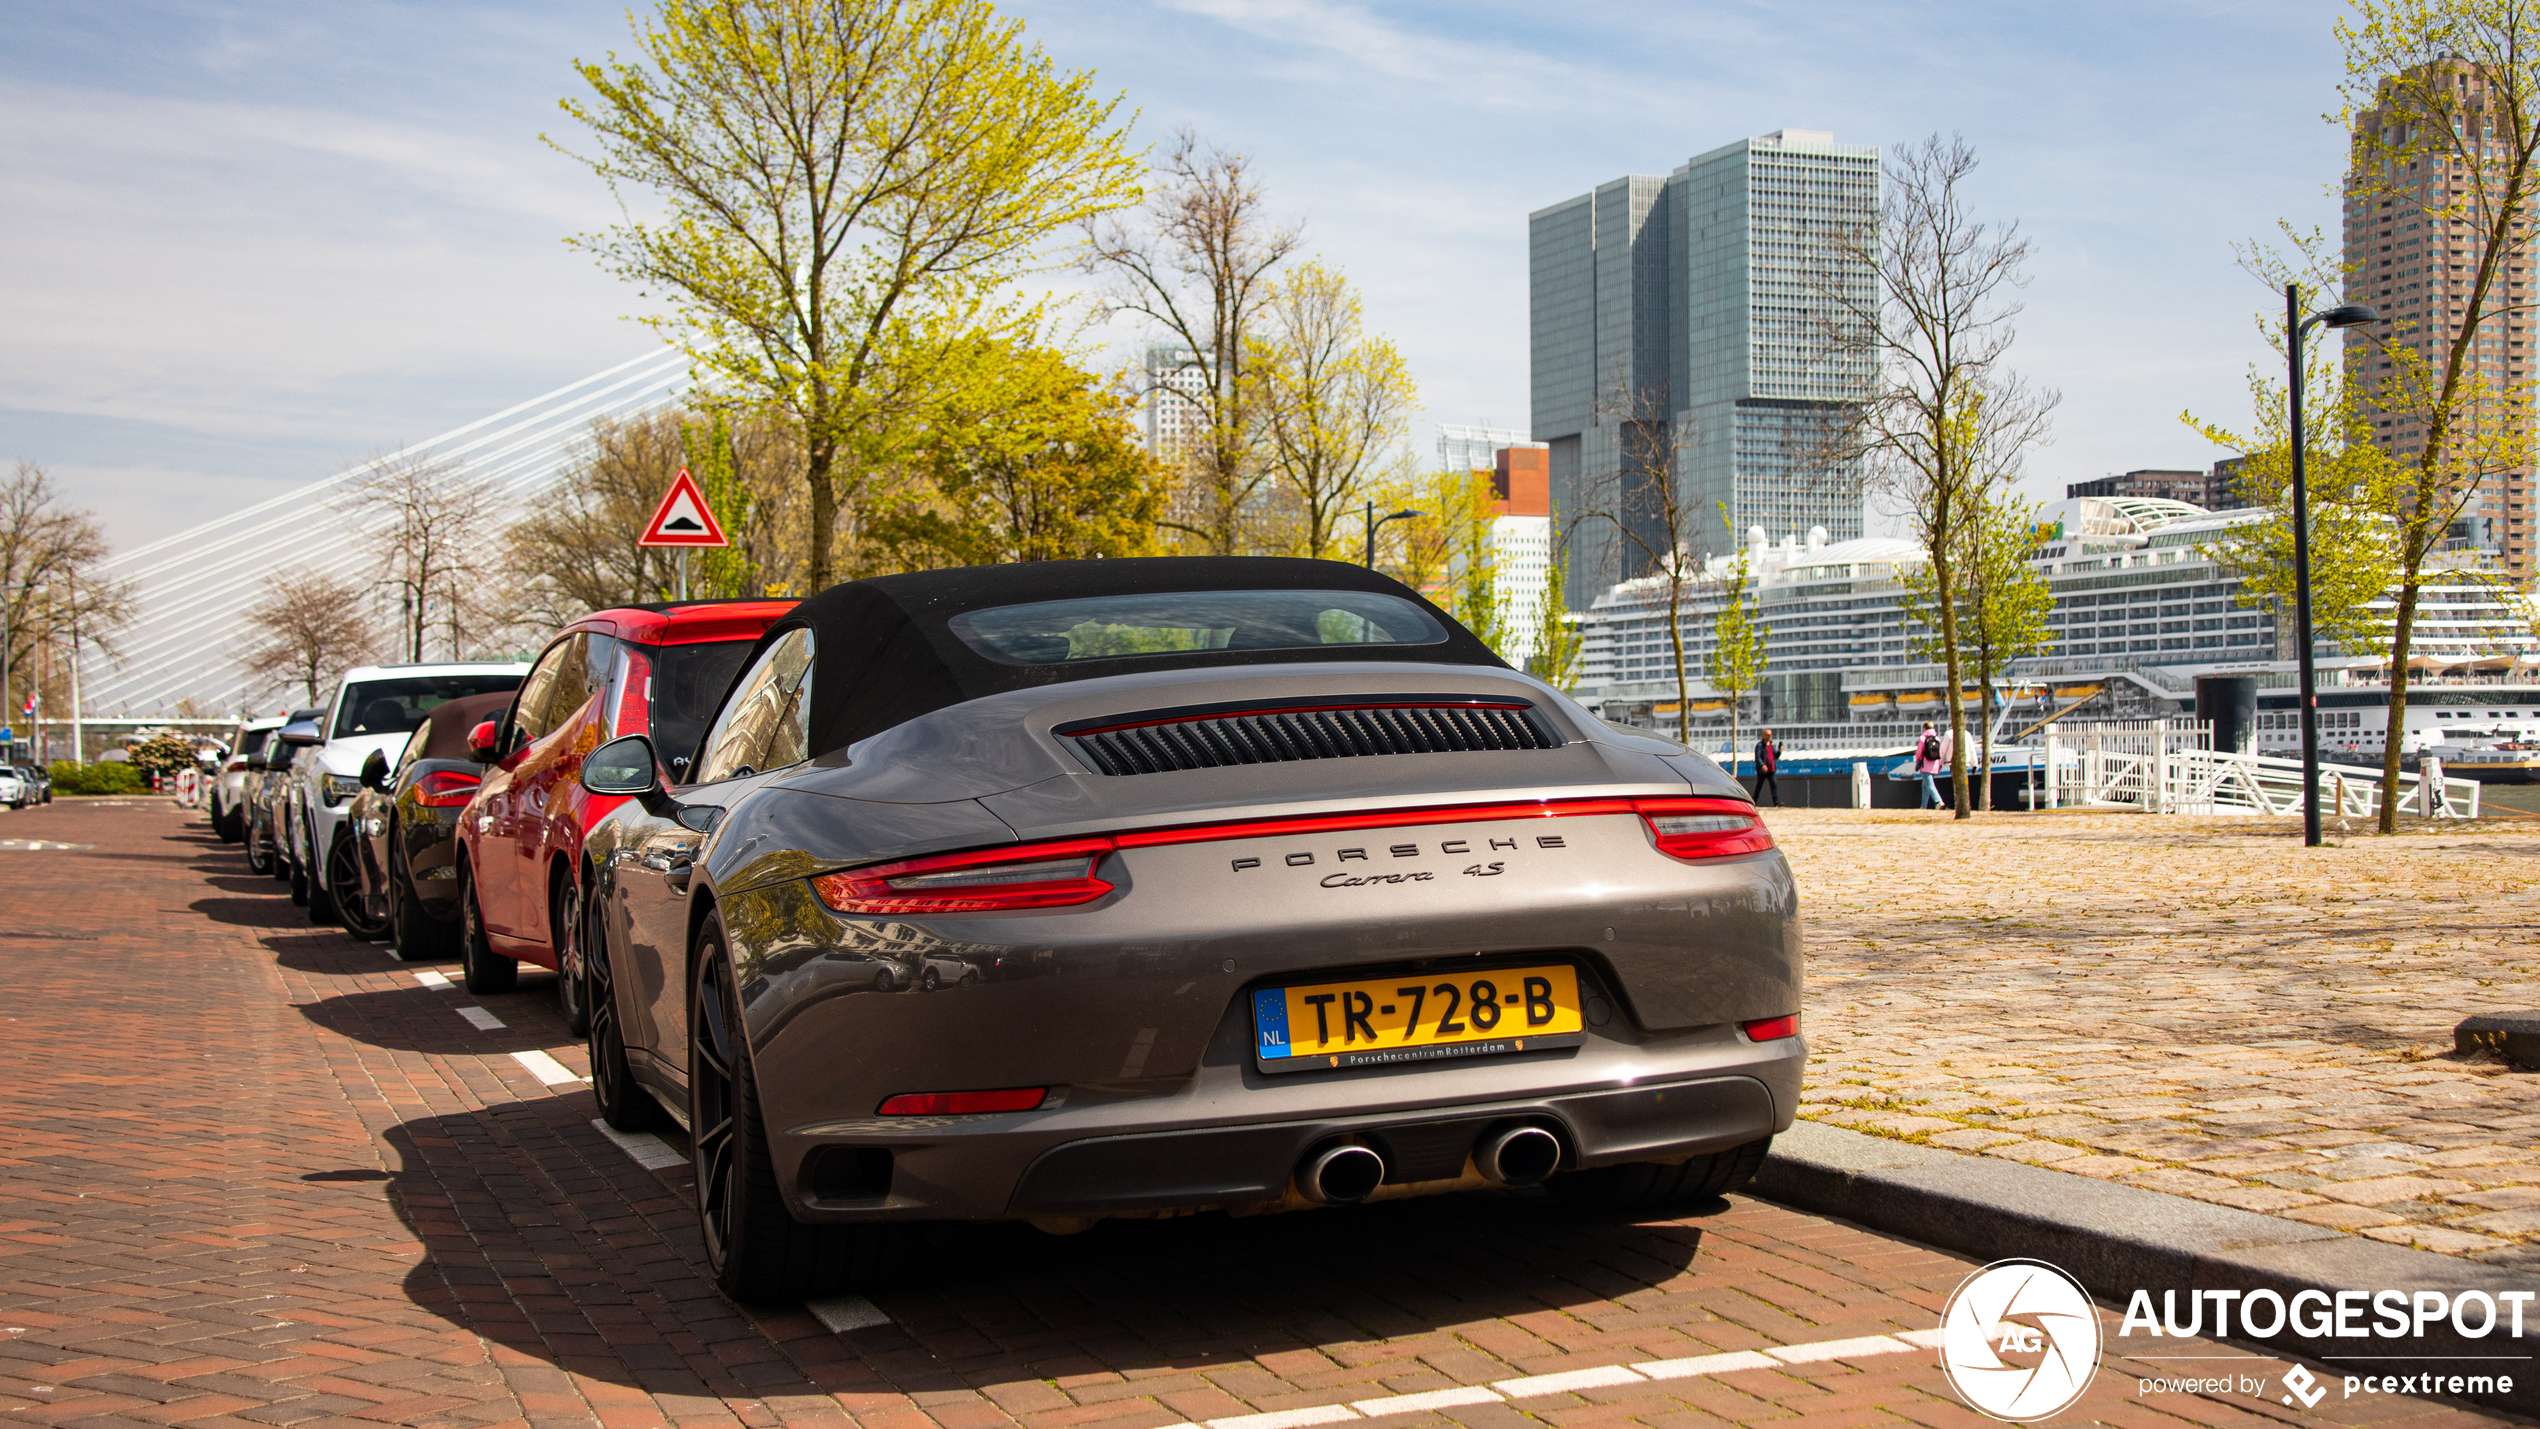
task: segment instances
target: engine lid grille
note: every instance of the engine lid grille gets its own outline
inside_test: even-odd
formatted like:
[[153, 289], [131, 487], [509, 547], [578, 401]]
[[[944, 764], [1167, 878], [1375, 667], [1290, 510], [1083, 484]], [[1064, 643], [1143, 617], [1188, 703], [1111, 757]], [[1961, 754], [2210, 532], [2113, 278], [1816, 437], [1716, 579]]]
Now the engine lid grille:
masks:
[[1130, 775], [1255, 764], [1407, 754], [1552, 749], [1562, 742], [1527, 703], [1501, 698], [1445, 696], [1160, 711], [1062, 726], [1055, 732], [1073, 744], [1091, 767], [1106, 775]]

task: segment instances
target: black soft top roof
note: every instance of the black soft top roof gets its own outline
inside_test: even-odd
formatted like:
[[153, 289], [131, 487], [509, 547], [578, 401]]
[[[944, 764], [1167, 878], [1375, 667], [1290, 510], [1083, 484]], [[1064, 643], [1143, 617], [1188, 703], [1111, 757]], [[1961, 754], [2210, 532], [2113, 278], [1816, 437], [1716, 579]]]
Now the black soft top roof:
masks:
[[[1488, 647], [1443, 611], [1400, 582], [1363, 567], [1335, 561], [1263, 557], [1154, 557], [1025, 563], [907, 573], [841, 584], [813, 595], [768, 629], [751, 658], [788, 630], [809, 628], [817, 651], [810, 723], [811, 753], [826, 754], [935, 710], [1005, 691], [1149, 670], [1318, 662], [1413, 662], [1508, 668]], [[1330, 590], [1380, 593], [1415, 603], [1448, 632], [1441, 643], [1348, 645], [1252, 650], [1204, 650], [1023, 665], [994, 661], [976, 652], [948, 627], [954, 616], [997, 607], [1098, 596], [1234, 590]]]

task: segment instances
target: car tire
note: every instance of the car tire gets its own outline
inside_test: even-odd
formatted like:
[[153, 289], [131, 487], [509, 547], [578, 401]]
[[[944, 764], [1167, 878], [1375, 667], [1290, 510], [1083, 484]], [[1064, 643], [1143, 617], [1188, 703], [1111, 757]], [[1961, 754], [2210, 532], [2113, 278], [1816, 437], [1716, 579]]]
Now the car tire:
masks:
[[361, 875], [362, 848], [350, 835], [339, 837], [328, 857], [326, 882], [330, 903], [348, 934], [364, 941], [376, 941], [387, 932], [387, 920], [371, 916], [369, 897]]
[[580, 941], [579, 899], [574, 881], [561, 877], [551, 887], [549, 902], [550, 945], [556, 960], [558, 1010], [571, 1035], [587, 1036], [591, 1023], [589, 987], [584, 973]]
[[795, 1300], [878, 1284], [895, 1227], [887, 1225], [810, 1225], [794, 1220], [777, 1180], [754, 1079], [754, 1068], [738, 1016], [737, 986], [719, 917], [710, 913], [699, 934], [690, 993], [690, 1113], [700, 1222], [710, 1274], [723, 1293], [742, 1304]]
[[1773, 1140], [1771, 1136], [1707, 1156], [1696, 1156], [1678, 1164], [1632, 1163], [1559, 1174], [1545, 1184], [1555, 1197], [1571, 1205], [1593, 1210], [1639, 1210], [1723, 1196], [1742, 1189], [1760, 1169]]
[[251, 873], [262, 874], [270, 872], [270, 861], [265, 851], [266, 845], [257, 826], [251, 822], [245, 826], [242, 840], [248, 867]]
[[312, 926], [322, 926], [339, 922], [337, 904], [330, 884], [327, 860], [319, 856], [314, 848], [306, 846], [305, 839], [311, 836], [304, 829], [303, 862], [308, 892], [306, 902], [308, 920]]
[[421, 906], [399, 846], [392, 841], [387, 879], [389, 887], [389, 922], [395, 954], [400, 961], [445, 960], [459, 953], [459, 925], [435, 918]]
[[631, 1133], [653, 1131], [668, 1120], [656, 1099], [635, 1082], [626, 1053], [618, 1005], [614, 995], [613, 964], [597, 908], [585, 912], [581, 937], [581, 962], [587, 980], [589, 1016], [587, 1046], [593, 1092], [606, 1123], [615, 1130]]
[[278, 854], [286, 866], [291, 902], [296, 906], [308, 907], [310, 900], [310, 878], [294, 848], [289, 854]]
[[460, 937], [464, 989], [479, 995], [507, 993], [515, 988], [518, 975], [518, 961], [492, 951], [484, 926], [471, 871], [463, 863], [460, 876], [461, 927]]
[[242, 834], [235, 812], [220, 809], [214, 813], [212, 820], [213, 827], [217, 837], [224, 843], [236, 843], [241, 841]]

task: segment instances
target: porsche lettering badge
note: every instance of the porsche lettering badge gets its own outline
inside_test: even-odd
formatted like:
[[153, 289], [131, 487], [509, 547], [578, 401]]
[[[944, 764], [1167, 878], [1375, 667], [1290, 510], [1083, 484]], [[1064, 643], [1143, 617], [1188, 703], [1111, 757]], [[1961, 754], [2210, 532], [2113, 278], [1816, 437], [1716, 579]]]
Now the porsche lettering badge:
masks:
[[[1343, 864], [1423, 857], [1433, 852], [1439, 856], [1450, 857], [1517, 851], [1526, 840], [1511, 836], [1483, 840], [1451, 839], [1427, 848], [1414, 842], [1375, 846], [1349, 847], [1327, 852], [1330, 862]], [[1321, 887], [1349, 887], [1430, 880], [1433, 875], [1424, 871], [1400, 874], [1345, 869], [1350, 876], [1332, 875], [1321, 878]], [[1299, 850], [1279, 856], [1281, 866], [1301, 868], [1317, 866], [1320, 858], [1315, 851]], [[1531, 847], [1557, 851], [1567, 846], [1562, 835], [1531, 835]], [[1262, 868], [1266, 861], [1261, 857], [1239, 857], [1230, 860], [1231, 871], [1241, 873]], [[1501, 872], [1503, 863], [1475, 865], [1489, 870], [1489, 877]]]

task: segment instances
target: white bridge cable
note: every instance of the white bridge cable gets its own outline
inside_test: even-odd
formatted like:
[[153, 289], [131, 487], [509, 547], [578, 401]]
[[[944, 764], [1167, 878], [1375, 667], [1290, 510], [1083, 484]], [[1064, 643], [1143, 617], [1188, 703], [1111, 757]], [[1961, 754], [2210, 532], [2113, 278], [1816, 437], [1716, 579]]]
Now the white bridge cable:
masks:
[[[232, 621], [261, 591], [224, 578], [241, 574], [240, 568], [273, 564], [276, 556], [270, 544], [238, 550], [243, 543], [235, 535], [214, 544], [212, 550], [231, 549], [227, 558], [196, 566], [154, 592], [148, 637], [125, 647], [107, 684], [119, 687], [139, 684], [166, 667], [170, 658], [151, 658], [172, 646], [180, 647], [174, 659], [201, 653], [184, 647], [208, 625]], [[503, 450], [505, 464], [470, 475], [497, 498], [498, 514], [509, 499], [544, 486], [561, 458], [584, 442], [588, 435], [577, 415], [562, 431], [547, 430]], [[335, 519], [313, 529], [299, 528], [293, 533], [297, 542], [322, 541], [321, 553], [298, 564], [325, 574], [344, 575], [365, 564], [355, 539], [363, 533], [351, 518], [333, 512]], [[653, 394], [649, 405], [657, 405], [666, 394]], [[166, 598], [191, 591], [183, 600]]]
[[[246, 547], [245, 536], [234, 534], [208, 546], [203, 555], [232, 551], [225, 559], [195, 563], [158, 589], [151, 635], [129, 649], [119, 664], [119, 675], [136, 674], [133, 662], [144, 653], [191, 634], [197, 622], [174, 623], [184, 614], [209, 605], [224, 609], [236, 604], [237, 586], [221, 580], [242, 566], [272, 560], [271, 533], [247, 533], [265, 536], [266, 544]], [[469, 478], [486, 486], [489, 495], [501, 499], [538, 486], [553, 472], [554, 459], [587, 439], [584, 414], [576, 411], [555, 422], [542, 423], [536, 433], [488, 455], [503, 464], [471, 473]], [[350, 543], [337, 543], [306, 563], [332, 575], [359, 564], [360, 554]], [[344, 513], [333, 513], [335, 526], [350, 528], [348, 535], [364, 534]], [[660, 404], [667, 392], [649, 393], [639, 410]], [[198, 587], [208, 588], [184, 599], [169, 598]], [[322, 532], [302, 530], [302, 540], [317, 538]]]
[[[188, 550], [208, 533], [229, 524], [301, 501], [408, 453], [439, 450], [454, 439], [525, 412], [536, 411], [581, 389], [636, 367], [682, 366], [685, 357], [672, 348], [638, 357], [440, 435], [350, 467], [341, 472], [237, 510], [185, 531], [113, 555], [98, 564], [108, 570], [164, 549]], [[130, 578], [147, 577], [159, 567], [127, 572]], [[456, 454], [473, 444], [464, 444], [445, 453]]]
[[[141, 618], [114, 657], [83, 651], [84, 713], [105, 719], [129, 712], [159, 713], [188, 697], [226, 711], [271, 686], [271, 680], [246, 676], [231, 645], [244, 611], [263, 595], [263, 572], [289, 563], [334, 576], [358, 575], [371, 565], [358, 538], [378, 523], [321, 505], [325, 493], [401, 457], [453, 462], [453, 477], [481, 485], [492, 499], [496, 520], [505, 520], [554, 480], [563, 464], [589, 441], [591, 420], [601, 416], [632, 416], [673, 402], [688, 373], [683, 355], [667, 349], [631, 360], [438, 436], [134, 549], [100, 564], [137, 585]], [[240, 527], [258, 515], [280, 518]], [[45, 723], [64, 722], [50, 709]]]

